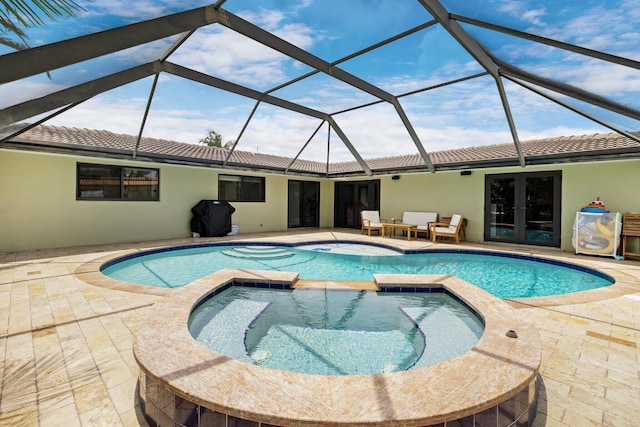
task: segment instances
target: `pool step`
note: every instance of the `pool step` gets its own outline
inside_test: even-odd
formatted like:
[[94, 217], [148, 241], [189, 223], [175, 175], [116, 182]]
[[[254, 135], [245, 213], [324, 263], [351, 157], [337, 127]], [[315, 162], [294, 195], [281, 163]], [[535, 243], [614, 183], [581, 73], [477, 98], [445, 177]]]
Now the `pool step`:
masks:
[[274, 259], [287, 258], [293, 256], [295, 253], [283, 247], [273, 246], [245, 246], [243, 247], [238, 247], [228, 250], [221, 251], [222, 254], [236, 258], [259, 259]]
[[242, 247], [234, 247], [233, 250], [244, 253], [279, 253], [288, 251], [288, 249], [284, 247], [278, 246], [244, 246]]
[[[204, 324], [201, 330], [197, 333], [196, 340], [208, 347], [241, 361], [254, 364], [255, 360], [247, 353], [244, 340], [246, 331], [250, 326], [271, 303], [248, 300], [239, 300], [237, 299], [232, 301], [222, 309], [219, 313]], [[232, 328], [228, 325], [234, 325]]]

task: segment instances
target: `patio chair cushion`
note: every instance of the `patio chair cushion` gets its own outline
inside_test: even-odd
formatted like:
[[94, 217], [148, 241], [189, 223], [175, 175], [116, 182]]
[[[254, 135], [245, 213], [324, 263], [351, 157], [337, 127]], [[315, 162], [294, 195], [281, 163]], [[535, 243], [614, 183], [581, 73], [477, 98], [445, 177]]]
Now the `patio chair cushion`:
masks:
[[367, 220], [371, 223], [376, 223], [380, 224], [381, 222], [379, 214], [379, 211], [367, 210], [363, 210], [362, 212], [361, 210], [362, 221]]
[[381, 219], [379, 215], [379, 211], [363, 210], [361, 213], [361, 231], [367, 230], [369, 235], [372, 230], [381, 232], [383, 225], [386, 220]]
[[432, 212], [416, 212], [406, 211], [403, 213], [402, 222], [404, 224], [416, 225], [418, 230], [429, 231], [429, 223], [433, 223], [438, 221], [438, 213]]

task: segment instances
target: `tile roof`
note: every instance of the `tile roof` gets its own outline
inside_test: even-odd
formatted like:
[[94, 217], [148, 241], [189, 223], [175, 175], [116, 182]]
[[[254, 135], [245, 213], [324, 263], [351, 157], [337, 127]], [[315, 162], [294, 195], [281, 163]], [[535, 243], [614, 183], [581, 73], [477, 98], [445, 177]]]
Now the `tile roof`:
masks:
[[[114, 133], [109, 131], [44, 125], [38, 125], [12, 138], [0, 145], [18, 148], [35, 148], [64, 151], [92, 152], [98, 154], [125, 155], [130, 159], [136, 146], [136, 136]], [[617, 133], [548, 138], [520, 142], [527, 163], [552, 163], [591, 159], [598, 160], [622, 155], [640, 157], [640, 143]], [[142, 137], [135, 157], [142, 160], [180, 162], [191, 164], [222, 166], [229, 153], [228, 149], [152, 138]], [[518, 165], [516, 148], [510, 143], [438, 151], [429, 153], [430, 158], [437, 170], [488, 167], [493, 166]], [[297, 159], [293, 163], [291, 158], [260, 153], [235, 150], [227, 162], [228, 167], [270, 170], [302, 174], [327, 175], [327, 164], [323, 162]], [[373, 173], [384, 173], [426, 170], [426, 164], [418, 154], [365, 159]], [[329, 175], [363, 174], [362, 168], [357, 161], [329, 163]], [[0, 130], [0, 140], [18, 129], [15, 125]], [[638, 131], [634, 136], [640, 136]]]

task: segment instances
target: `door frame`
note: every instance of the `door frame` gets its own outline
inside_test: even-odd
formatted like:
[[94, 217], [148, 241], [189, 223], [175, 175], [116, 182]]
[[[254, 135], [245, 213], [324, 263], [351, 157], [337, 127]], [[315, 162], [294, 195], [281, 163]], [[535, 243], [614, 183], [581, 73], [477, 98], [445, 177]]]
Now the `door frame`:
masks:
[[[485, 185], [484, 196], [485, 200], [484, 213], [484, 240], [486, 241], [554, 247], [560, 247], [561, 243], [561, 232], [562, 170], [549, 171], [495, 174], [489, 174], [485, 175]], [[543, 242], [530, 240], [526, 240], [526, 178], [549, 177], [553, 178], [553, 186], [552, 229], [553, 237], [551, 242]], [[514, 197], [514, 238], [512, 239], [491, 237], [491, 183], [493, 179], [504, 179], [512, 178], [515, 180]]]

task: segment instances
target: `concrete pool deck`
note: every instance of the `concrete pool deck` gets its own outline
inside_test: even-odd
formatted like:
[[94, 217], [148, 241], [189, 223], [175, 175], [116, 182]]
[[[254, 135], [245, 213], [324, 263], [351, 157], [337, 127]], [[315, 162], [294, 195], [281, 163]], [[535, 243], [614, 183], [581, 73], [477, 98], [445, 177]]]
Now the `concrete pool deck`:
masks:
[[[132, 334], [145, 317], [153, 303], [162, 298], [161, 294], [130, 292], [136, 289], [108, 282], [93, 285], [94, 272], [104, 259], [159, 246], [190, 244], [221, 240], [263, 240], [292, 243], [315, 240], [350, 239], [381, 243], [405, 249], [433, 248], [432, 242], [363, 236], [350, 230], [304, 230], [298, 232], [268, 233], [211, 239], [180, 239], [168, 241], [130, 243], [0, 254], [0, 344], [2, 384], [0, 399], [0, 424], [22, 426], [146, 426], [135, 396], [139, 370], [132, 353]], [[522, 315], [539, 329], [542, 342], [542, 362], [540, 370], [538, 414], [533, 426], [582, 426], [586, 425], [635, 426], [640, 416], [640, 262], [572, 254], [529, 247], [507, 247], [510, 251], [543, 256], [589, 266], [616, 277], [618, 283], [610, 288], [566, 296], [510, 301]], [[439, 242], [436, 247], [506, 250], [506, 246], [469, 244], [458, 246]]]

